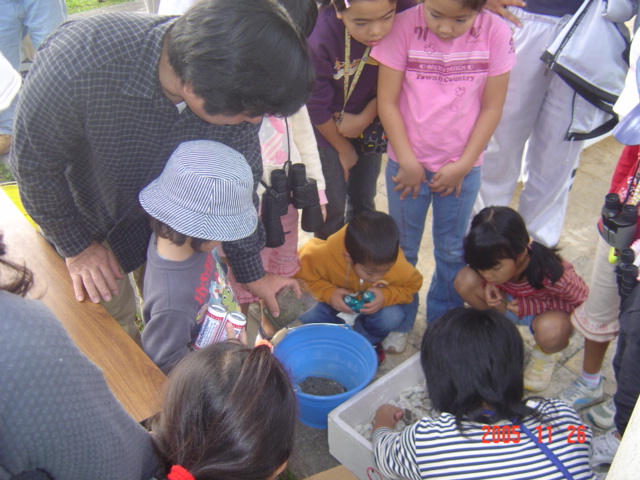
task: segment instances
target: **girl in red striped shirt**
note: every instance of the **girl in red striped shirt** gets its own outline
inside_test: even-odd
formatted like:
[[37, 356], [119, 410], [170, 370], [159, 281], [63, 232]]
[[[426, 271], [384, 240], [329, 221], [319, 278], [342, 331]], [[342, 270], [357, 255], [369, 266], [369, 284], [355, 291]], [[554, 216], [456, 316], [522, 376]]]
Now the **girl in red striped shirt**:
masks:
[[550, 248], [530, 239], [526, 226], [521, 216], [510, 207], [494, 206], [485, 208], [473, 218], [470, 231], [464, 241], [465, 260], [468, 265], [459, 272], [454, 283], [456, 290], [466, 303], [475, 308], [493, 308], [505, 314], [519, 325], [528, 325], [537, 345], [525, 370], [524, 379], [525, 388], [532, 391], [541, 391], [548, 387], [557, 360], [562, 350], [567, 346], [573, 330], [569, 314], [586, 300], [588, 288], [571, 264], [559, 256], [557, 248]]

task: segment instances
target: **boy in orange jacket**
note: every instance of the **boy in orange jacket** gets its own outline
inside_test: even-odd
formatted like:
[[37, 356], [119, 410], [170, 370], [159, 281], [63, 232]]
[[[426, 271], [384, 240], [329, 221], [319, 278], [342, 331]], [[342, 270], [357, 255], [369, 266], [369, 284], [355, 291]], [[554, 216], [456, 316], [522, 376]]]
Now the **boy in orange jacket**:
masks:
[[353, 327], [376, 347], [380, 364], [385, 359], [381, 341], [400, 324], [404, 317], [404, 309], [399, 305], [410, 303], [422, 284], [422, 276], [405, 258], [399, 247], [399, 234], [394, 219], [383, 212], [369, 211], [354, 217], [349, 224], [325, 240], [315, 238], [306, 243], [300, 250], [301, 267], [296, 277], [304, 280], [319, 301], [314, 308], [300, 317], [301, 323], [344, 323], [339, 314], [358, 314]]

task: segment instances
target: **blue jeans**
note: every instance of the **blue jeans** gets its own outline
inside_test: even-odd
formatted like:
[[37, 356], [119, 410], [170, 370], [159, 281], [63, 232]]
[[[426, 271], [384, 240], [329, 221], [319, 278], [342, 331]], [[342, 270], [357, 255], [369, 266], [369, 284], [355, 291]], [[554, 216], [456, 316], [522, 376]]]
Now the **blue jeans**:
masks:
[[[404, 311], [402, 307], [398, 305], [386, 307], [371, 315], [360, 314], [356, 319], [353, 329], [362, 335], [373, 344], [379, 343], [392, 331], [396, 330], [402, 322], [404, 318]], [[333, 323], [342, 324], [345, 322], [336, 315], [340, 312], [324, 302], [319, 302], [315, 307], [299, 317], [300, 322], [305, 324], [310, 323]]]
[[[64, 0], [8, 0], [3, 2], [0, 11], [0, 51], [17, 71], [20, 65], [20, 45], [23, 38], [29, 34], [36, 50], [47, 36], [61, 24], [66, 18], [66, 5]], [[0, 114], [0, 134], [12, 134], [13, 113], [17, 102], [17, 97], [9, 108]]]
[[[432, 233], [434, 246], [435, 269], [427, 296], [427, 321], [431, 323], [449, 310], [464, 304], [462, 298], [458, 295], [453, 286], [456, 275], [465, 265], [463, 257], [463, 239], [468, 227], [472, 210], [480, 185], [480, 167], [474, 167], [463, 180], [460, 196], [453, 194], [444, 197], [436, 193], [432, 193], [426, 182], [422, 184], [418, 197], [414, 199], [409, 196], [400, 201], [400, 192], [394, 191], [395, 184], [391, 179], [398, 174], [399, 165], [390, 158], [386, 170], [386, 179], [389, 214], [396, 220], [400, 233], [400, 245], [408, 261], [415, 266], [418, 259], [418, 254], [424, 230], [427, 213], [433, 201]], [[417, 295], [413, 302], [404, 306], [406, 316], [402, 324], [396, 331], [409, 332], [413, 327], [418, 307]], [[425, 170], [428, 183], [432, 180], [435, 173]]]
[[326, 185], [325, 191], [328, 202], [326, 207], [327, 215], [324, 225], [315, 235], [319, 238], [325, 239], [340, 229], [355, 216], [362, 212], [375, 210], [375, 204], [374, 200], [376, 193], [377, 180], [380, 173], [382, 155], [378, 153], [359, 154], [359, 159], [355, 166], [351, 169], [348, 181], [345, 183], [343, 169], [337, 152], [334, 148], [328, 147], [326, 148], [319, 148], [319, 152]]

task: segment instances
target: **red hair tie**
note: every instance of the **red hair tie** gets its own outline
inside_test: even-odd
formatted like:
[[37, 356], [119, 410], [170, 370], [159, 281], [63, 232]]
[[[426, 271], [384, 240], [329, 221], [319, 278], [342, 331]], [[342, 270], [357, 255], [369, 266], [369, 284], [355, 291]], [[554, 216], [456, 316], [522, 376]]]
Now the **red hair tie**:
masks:
[[194, 476], [187, 470], [183, 467], [179, 465], [173, 465], [167, 477], [168, 480], [195, 480]]
[[263, 338], [263, 339], [258, 340], [255, 345], [255, 347], [263, 346], [267, 346], [270, 350], [272, 354], [273, 352], [274, 347], [273, 346], [269, 340]]

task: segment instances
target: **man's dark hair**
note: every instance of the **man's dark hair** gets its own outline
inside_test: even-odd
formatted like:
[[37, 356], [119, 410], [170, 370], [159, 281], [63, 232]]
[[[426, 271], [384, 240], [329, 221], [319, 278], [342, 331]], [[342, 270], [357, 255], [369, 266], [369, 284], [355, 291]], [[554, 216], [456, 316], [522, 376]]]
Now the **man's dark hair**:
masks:
[[168, 225], [153, 217], [149, 216], [150, 226], [153, 233], [155, 233], [158, 237], [166, 239], [178, 246], [182, 246], [189, 239], [189, 245], [196, 251], [201, 251], [201, 246], [210, 240], [191, 237], [178, 232]]
[[[530, 415], [536, 415], [536, 410], [527, 406], [523, 400], [523, 372], [524, 352], [523, 341], [515, 325], [502, 314], [492, 309], [480, 310], [461, 307], [450, 310], [428, 327], [422, 339], [421, 352], [421, 362], [430, 399], [436, 409], [454, 415], [460, 431], [463, 419], [483, 423], [494, 423], [503, 419], [516, 423]], [[488, 404], [495, 413], [487, 416], [484, 410]]]
[[286, 10], [294, 24], [298, 26], [302, 35], [306, 38], [311, 34], [315, 26], [318, 14], [318, 6], [315, 0], [277, 0]]
[[283, 7], [273, 0], [202, 0], [177, 19], [168, 34], [168, 55], [169, 63], [183, 83], [190, 82], [196, 95], [204, 99], [204, 110], [211, 115], [220, 114], [231, 115], [244, 114], [249, 116], [276, 115], [290, 116], [299, 110], [309, 97], [315, 74], [308, 52], [305, 39], [292, 22]]
[[345, 247], [354, 264], [386, 265], [395, 263], [399, 249], [399, 232], [396, 224], [392, 217], [385, 213], [376, 211], [367, 211], [358, 215], [351, 220], [346, 228], [345, 241]]

